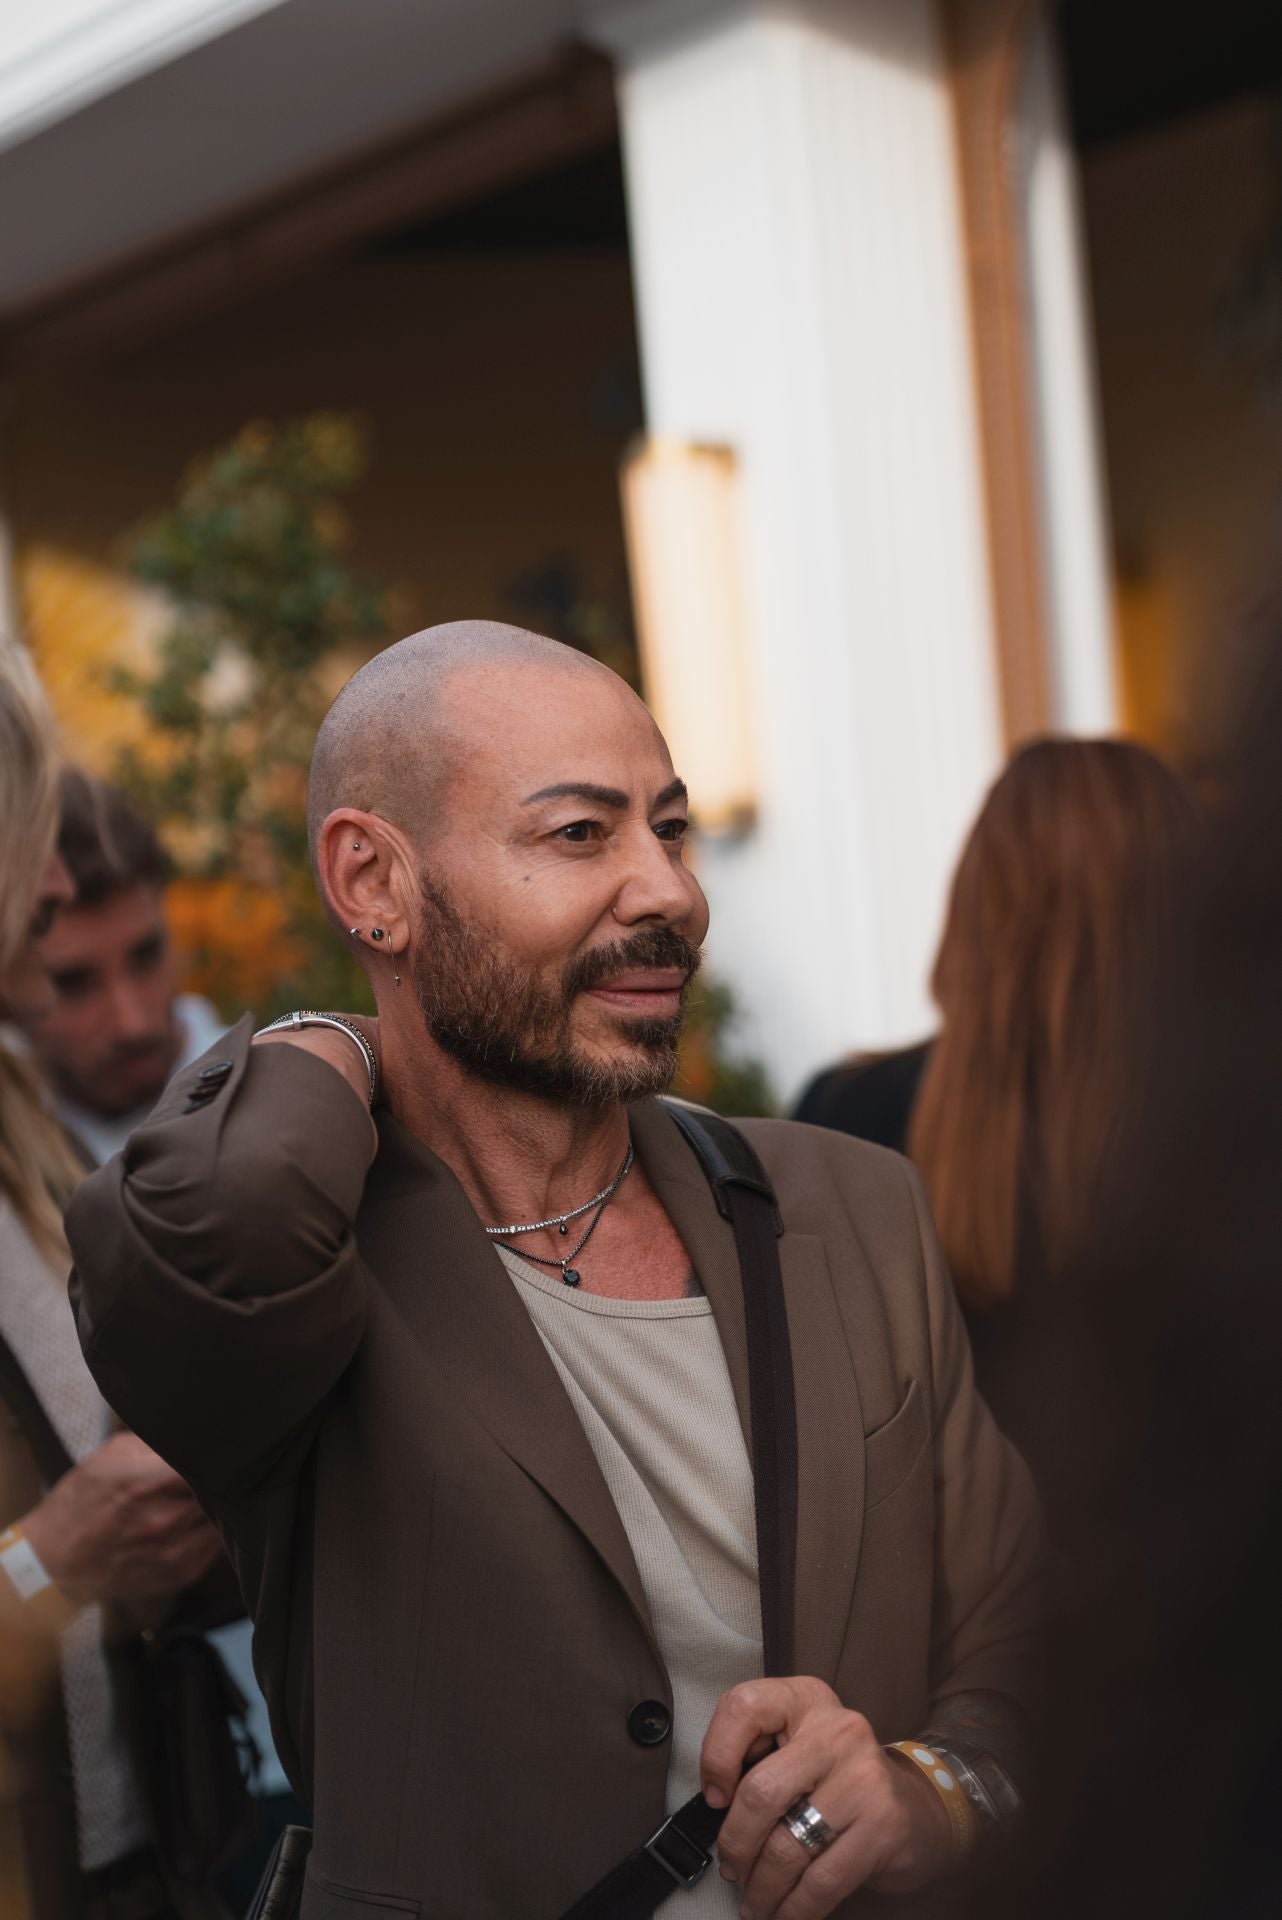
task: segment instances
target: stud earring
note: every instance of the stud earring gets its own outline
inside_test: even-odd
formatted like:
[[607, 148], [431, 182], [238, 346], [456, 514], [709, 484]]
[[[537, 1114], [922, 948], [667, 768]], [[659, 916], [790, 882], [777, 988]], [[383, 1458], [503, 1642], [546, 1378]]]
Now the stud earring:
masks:
[[371, 936], [373, 940], [381, 942], [385, 937], [385, 929], [376, 926], [372, 930]]
[[356, 840], [353, 844], [353, 851], [360, 851], [360, 842]]
[[349, 936], [355, 939], [359, 939], [361, 930], [355, 926], [349, 929]]

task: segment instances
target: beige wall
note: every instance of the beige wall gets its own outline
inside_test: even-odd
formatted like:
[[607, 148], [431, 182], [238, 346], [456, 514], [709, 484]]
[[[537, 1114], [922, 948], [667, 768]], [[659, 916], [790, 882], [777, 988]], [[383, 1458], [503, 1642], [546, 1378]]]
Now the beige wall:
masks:
[[1224, 301], [1277, 211], [1277, 152], [1264, 103], [1251, 100], [1103, 150], [1084, 161], [1083, 182], [1115, 549], [1119, 567], [1119, 616], [1131, 720], [1138, 731], [1194, 756], [1214, 749], [1228, 664], [1239, 654], [1244, 618], [1275, 571], [1282, 498], [1282, 396], [1259, 365], [1225, 351], [1220, 318]]
[[111, 560], [131, 525], [169, 499], [185, 463], [253, 418], [283, 419], [315, 409], [357, 409], [369, 417], [375, 450], [371, 474], [353, 503], [354, 553], [362, 564], [404, 587], [407, 625], [469, 615], [512, 617], [504, 587], [554, 553], [572, 554], [593, 592], [617, 592], [625, 570], [615, 475], [622, 446], [635, 423], [635, 355], [628, 264], [623, 255], [604, 252], [505, 256], [395, 255], [344, 264], [314, 281], [20, 388], [4, 427], [6, 489], [19, 541], [66, 549], [91, 560]]

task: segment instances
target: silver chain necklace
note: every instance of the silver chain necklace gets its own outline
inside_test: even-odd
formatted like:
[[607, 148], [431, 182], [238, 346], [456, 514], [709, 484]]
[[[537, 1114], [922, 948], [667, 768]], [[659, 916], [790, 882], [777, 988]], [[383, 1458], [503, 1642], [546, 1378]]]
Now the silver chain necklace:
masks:
[[567, 1255], [561, 1258], [549, 1258], [510, 1246], [507, 1250], [537, 1264], [560, 1272], [566, 1285], [573, 1287], [580, 1285], [581, 1275], [573, 1264], [593, 1234], [605, 1209], [625, 1179], [634, 1161], [634, 1149], [630, 1140], [624, 1160], [614, 1179], [591, 1200], [578, 1207], [534, 1223], [483, 1228], [486, 1235], [502, 1244], [511, 1237], [529, 1234], [555, 1226], [562, 1235], [568, 1234], [568, 1222], [589, 1213], [593, 1215], [581, 1237]]

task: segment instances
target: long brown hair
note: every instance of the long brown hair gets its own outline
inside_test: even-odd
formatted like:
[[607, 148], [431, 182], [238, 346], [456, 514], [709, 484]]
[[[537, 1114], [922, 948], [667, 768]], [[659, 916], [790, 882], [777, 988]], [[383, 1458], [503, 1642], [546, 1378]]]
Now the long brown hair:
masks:
[[1038, 741], [1017, 753], [990, 792], [958, 865], [931, 985], [943, 1019], [912, 1115], [908, 1149], [923, 1174], [959, 1294], [970, 1307], [990, 1307], [1011, 1295], [1021, 1257], [1062, 1263], [1087, 1221], [1099, 1176], [1126, 1120], [1126, 1071], [1151, 959], [1172, 914], [1188, 855], [1197, 837], [1197, 811], [1179, 779], [1151, 753], [1131, 743], [1058, 739]]
[[[0, 636], [0, 1011], [2, 1015], [4, 985], [26, 948], [45, 869], [54, 846], [58, 823], [57, 762], [53, 725], [43, 693], [28, 656], [20, 646]], [[0, 1036], [0, 1195], [7, 1199], [39, 1248], [57, 1264], [66, 1256], [60, 1210], [78, 1176], [77, 1164], [47, 1103], [44, 1087], [32, 1061], [5, 1045]]]

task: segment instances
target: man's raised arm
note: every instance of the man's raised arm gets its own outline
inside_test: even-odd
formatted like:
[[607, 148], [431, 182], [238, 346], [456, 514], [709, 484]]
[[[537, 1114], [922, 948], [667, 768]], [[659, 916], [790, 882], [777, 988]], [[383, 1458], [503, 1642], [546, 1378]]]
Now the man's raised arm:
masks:
[[240, 1490], [289, 1477], [307, 1448], [322, 1401], [354, 1356], [366, 1317], [366, 1284], [351, 1230], [377, 1140], [368, 1111], [344, 1065], [342, 1036], [252, 1046], [248, 1017], [202, 1058], [174, 1078], [155, 1111], [119, 1156], [85, 1181], [73, 1199], [66, 1226], [75, 1264], [70, 1291], [86, 1359], [106, 1399], [127, 1423], [200, 1488]]

